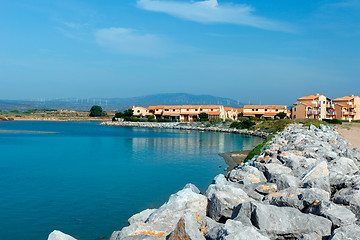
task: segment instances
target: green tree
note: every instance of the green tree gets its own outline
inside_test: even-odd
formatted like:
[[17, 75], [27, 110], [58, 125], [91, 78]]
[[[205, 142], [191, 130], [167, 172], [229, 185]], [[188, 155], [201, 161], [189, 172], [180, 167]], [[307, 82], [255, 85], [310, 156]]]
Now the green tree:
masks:
[[129, 110], [125, 110], [123, 114], [123, 117], [125, 121], [132, 121], [133, 114], [133, 110], [131, 109], [127, 109]]
[[199, 114], [200, 121], [203, 122], [209, 121], [208, 114], [204, 112], [203, 112]]
[[283, 112], [279, 112], [279, 113], [275, 115], [281, 119], [283, 119], [287, 117], [287, 114]]
[[89, 116], [92, 117], [97, 117], [106, 116], [106, 112], [104, 112], [101, 106], [95, 105], [91, 107]]

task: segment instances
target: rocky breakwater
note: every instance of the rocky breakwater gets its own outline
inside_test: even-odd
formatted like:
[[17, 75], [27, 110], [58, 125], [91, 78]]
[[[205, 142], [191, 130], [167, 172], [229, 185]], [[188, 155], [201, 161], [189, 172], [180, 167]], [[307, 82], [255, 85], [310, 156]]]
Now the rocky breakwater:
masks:
[[199, 124], [195, 122], [189, 123], [169, 122], [171, 123], [155, 122], [137, 122], [115, 121], [108, 121], [106, 122], [102, 122], [101, 125], [112, 126], [133, 127], [156, 128], [165, 128], [170, 129], [189, 130], [204, 131], [215, 132], [221, 132], [241, 134], [261, 137], [265, 138], [269, 136], [269, 133], [253, 130], [244, 129], [240, 129], [221, 127], [212, 126], [208, 127], [203, 126], [203, 124]]
[[260, 240], [277, 239], [322, 239], [339, 240], [360, 239], [360, 175], [359, 168], [360, 154], [355, 150], [348, 147], [346, 142], [333, 130], [325, 126], [321, 125], [319, 129], [312, 126], [305, 128], [298, 125], [291, 125], [282, 132], [274, 137], [258, 156], [231, 171], [225, 176], [221, 174], [216, 177], [205, 193], [201, 193], [194, 185], [188, 184], [180, 191], [170, 196], [169, 200], [158, 209], [147, 209], [131, 217], [128, 226], [112, 234], [111, 240], [173, 240], [177, 239], [194, 240], [213, 240], [217, 239], [230, 240], [249, 240], [256, 239]]

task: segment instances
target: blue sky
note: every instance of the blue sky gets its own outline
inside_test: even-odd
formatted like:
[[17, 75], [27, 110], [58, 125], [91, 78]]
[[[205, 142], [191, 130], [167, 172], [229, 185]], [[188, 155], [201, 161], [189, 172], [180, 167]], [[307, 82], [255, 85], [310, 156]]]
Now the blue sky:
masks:
[[1, 90], [0, 99], [26, 99], [72, 97], [131, 97], [158, 93], [181, 92], [196, 94], [208, 94], [231, 98], [253, 104], [291, 104], [302, 95], [321, 93], [333, 98], [351, 94], [360, 94], [360, 0], [269, 1], [265, 0], [210, 0], [206, 1], [184, 0], [109, 0], [103, 1], [87, 0], [35, 1], [17, 0], [13, 1], [0, 1], [0, 78]]

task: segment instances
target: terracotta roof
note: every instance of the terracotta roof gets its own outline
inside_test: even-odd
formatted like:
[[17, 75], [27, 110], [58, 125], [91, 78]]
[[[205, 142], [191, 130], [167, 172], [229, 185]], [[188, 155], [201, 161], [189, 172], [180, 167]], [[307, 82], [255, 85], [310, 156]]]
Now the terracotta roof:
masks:
[[200, 105], [201, 108], [206, 108], [215, 109], [213, 108], [217, 109], [215, 108], [220, 108], [223, 106], [221, 105]]
[[352, 100], [356, 97], [358, 96], [344, 96], [346, 97], [338, 98], [337, 98], [332, 101], [348, 101]]
[[133, 109], [136, 108], [141, 108], [139, 109], [147, 110], [147, 108], [141, 107], [133, 107]]
[[237, 112], [240, 113], [244, 112], [244, 109], [236, 109]]
[[284, 110], [288, 108], [286, 106], [278, 105], [246, 105], [245, 104], [244, 109], [280, 109]]
[[164, 112], [163, 115], [164, 116], [180, 116], [180, 113]]
[[307, 106], [312, 107], [312, 105], [305, 103], [301, 102], [297, 102], [292, 105], [303, 105]]
[[297, 99], [299, 100], [313, 100], [318, 98], [323, 95], [308, 95], [310, 96], [307, 96], [303, 97]]
[[343, 104], [338, 103], [334, 103], [337, 105], [345, 108], [348, 108], [348, 106]]
[[220, 112], [215, 111], [211, 111], [207, 113], [210, 115], [219, 115], [222, 113]]
[[224, 107], [225, 112], [226, 111], [230, 111], [235, 110], [233, 108], [229, 107]]

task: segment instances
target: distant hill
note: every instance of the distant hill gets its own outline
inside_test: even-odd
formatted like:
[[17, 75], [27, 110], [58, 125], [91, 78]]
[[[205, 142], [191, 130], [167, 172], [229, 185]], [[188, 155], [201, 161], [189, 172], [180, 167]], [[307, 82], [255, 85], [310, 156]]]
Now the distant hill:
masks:
[[241, 107], [243, 104], [233, 99], [219, 97], [208, 95], [195, 95], [183, 93], [168, 93], [164, 94], [158, 94], [138, 97], [124, 98], [70, 98], [46, 100], [37, 101], [33, 100], [0, 100], [0, 110], [12, 110], [16, 109], [20, 110], [39, 109], [65, 109], [81, 111], [87, 111], [94, 105], [101, 105], [105, 111], [116, 111], [128, 109], [135, 105], [138, 106], [142, 106], [146, 107], [150, 105], [209, 105], [216, 104], [235, 107]]

